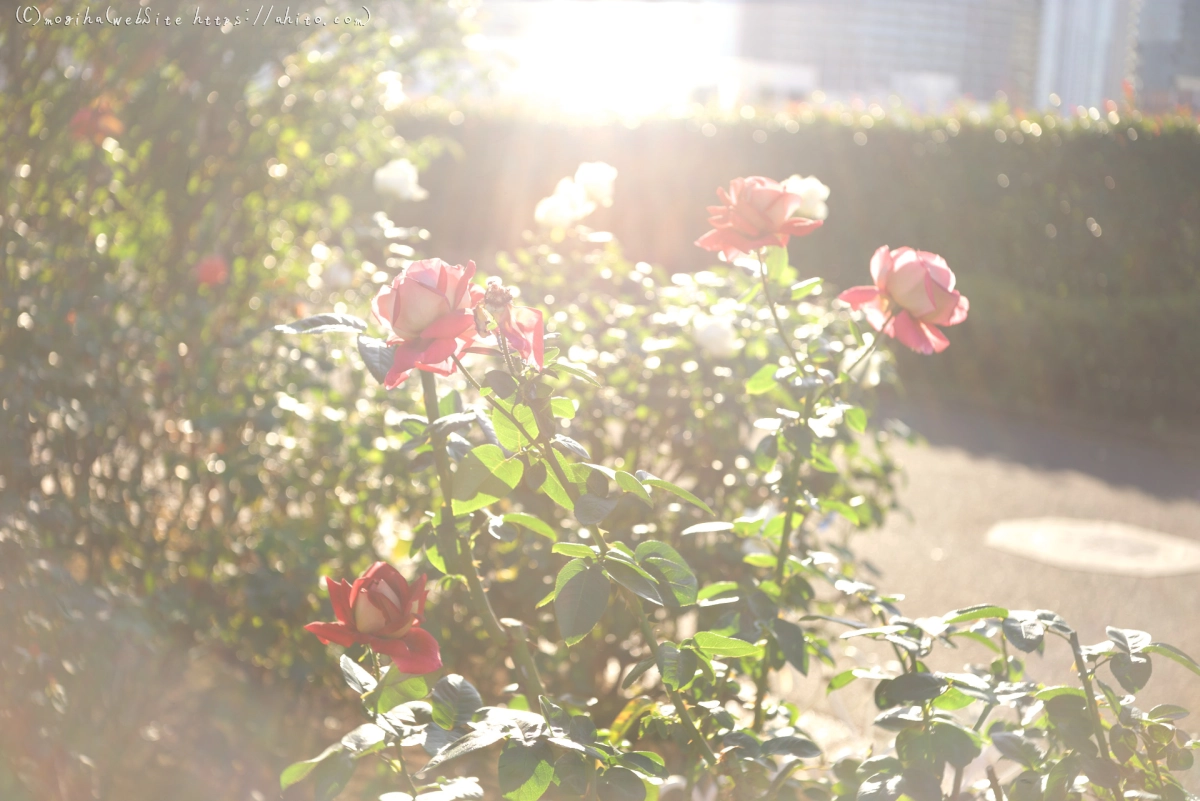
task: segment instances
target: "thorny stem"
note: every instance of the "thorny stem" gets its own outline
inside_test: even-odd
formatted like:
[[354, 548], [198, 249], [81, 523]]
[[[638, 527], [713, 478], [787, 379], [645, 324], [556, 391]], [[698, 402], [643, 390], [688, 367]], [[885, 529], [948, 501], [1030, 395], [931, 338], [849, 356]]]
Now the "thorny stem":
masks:
[[[790, 540], [793, 529], [793, 520], [796, 512], [798, 489], [797, 485], [799, 461], [794, 463], [795, 470], [789, 470], [790, 475], [784, 482], [790, 489], [786, 504], [784, 522], [779, 549], [776, 554], [775, 583], [782, 591], [790, 547]], [[769, 685], [769, 658], [764, 658], [760, 664], [760, 670], [755, 682], [756, 692], [753, 731], [761, 731], [764, 721], [764, 704]]]
[[[700, 747], [701, 755], [709, 767], [716, 766], [717, 759], [711, 748], [699, 731], [679, 692], [668, 687], [667, 692], [688, 734]], [[660, 645], [639, 598], [630, 591], [622, 587], [620, 591], [630, 609], [637, 620], [644, 640], [653, 650], [657, 657]]]
[[766, 265], [763, 255], [763, 249], [759, 249], [756, 253], [760, 267], [759, 272], [765, 300], [775, 323], [776, 329], [780, 337], [783, 341], [793, 360], [795, 366], [798, 370], [803, 362], [794, 348], [791, 341], [791, 337], [785, 332], [770, 290]]
[[1005, 801], [1005, 797], [999, 779], [993, 766], [988, 764], [986, 771], [994, 796], [994, 801]]
[[[553, 449], [544, 435], [535, 439], [525, 428], [518, 418], [498, 403], [491, 396], [485, 396], [485, 400], [494, 408], [501, 412], [517, 429], [522, 436], [531, 443], [537, 443], [542, 456], [548, 463], [565, 490], [574, 497], [573, 483], [569, 482], [553, 454]], [[452, 359], [471, 385], [477, 390], [482, 390], [482, 386], [466, 369], [456, 355], [452, 355]]]
[[1084, 689], [1087, 707], [1093, 723], [1095, 736], [1102, 755], [1107, 759], [1111, 759], [1109, 748], [1098, 706], [1097, 706], [1090, 674], [1083, 656], [1077, 633], [1072, 631], [1068, 638], [1074, 656], [1076, 669]]
[[[531, 707], [535, 705], [538, 696], [545, 692], [524, 632], [507, 629], [498, 619], [491, 605], [475, 565], [469, 541], [463, 542], [455, 527], [452, 503], [452, 487], [448, 456], [444, 438], [439, 438], [432, 444], [442, 497], [442, 516], [438, 531], [439, 550], [450, 571], [463, 575], [466, 580], [473, 609], [479, 615], [490, 638], [497, 644], [510, 647], [517, 667], [522, 691]], [[430, 425], [439, 417], [436, 382], [432, 373], [420, 370], [427, 418]]]

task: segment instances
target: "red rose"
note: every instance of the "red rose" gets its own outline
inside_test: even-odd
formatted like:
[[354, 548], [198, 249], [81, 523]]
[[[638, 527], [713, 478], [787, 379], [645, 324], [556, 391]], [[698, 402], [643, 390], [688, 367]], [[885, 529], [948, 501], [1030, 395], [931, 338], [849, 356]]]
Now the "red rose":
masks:
[[347, 647], [357, 643], [365, 644], [374, 651], [391, 657], [397, 670], [410, 674], [423, 674], [438, 670], [442, 665], [438, 643], [432, 635], [420, 628], [427, 592], [425, 588], [426, 578], [424, 574], [411, 586], [393, 566], [377, 561], [352, 584], [342, 580], [336, 583], [326, 580], [337, 623], [314, 622], [304, 626], [325, 644], [332, 642]]
[[801, 236], [811, 232], [821, 225], [821, 221], [793, 216], [805, 202], [804, 196], [788, 192], [779, 182], [760, 176], [733, 179], [727, 192], [723, 187], [717, 190], [723, 205], [709, 207], [709, 222], [714, 228], [694, 243], [706, 250], [720, 252], [728, 260], [751, 253], [765, 246], [786, 246], [790, 236]]
[[438, 258], [414, 262], [389, 285], [382, 286], [372, 304], [374, 316], [389, 331], [388, 343], [397, 345], [392, 368], [385, 380], [385, 387], [390, 389], [404, 383], [413, 368], [444, 375], [452, 374], [455, 368], [452, 357], [460, 354], [474, 339], [474, 319], [471, 310], [483, 296], [484, 288], [470, 282], [476, 270], [473, 260], [465, 266], [451, 265]]
[[114, 115], [111, 101], [105, 96], [98, 97], [88, 106], [80, 108], [72, 117], [68, 126], [72, 136], [78, 140], [90, 140], [99, 146], [107, 137], [117, 137], [124, 133], [124, 124]]
[[228, 279], [229, 271], [228, 265], [225, 259], [218, 255], [208, 255], [199, 260], [194, 267], [196, 278], [199, 283], [204, 285], [213, 286], [225, 283]]
[[901, 342], [915, 351], [927, 355], [945, 350], [950, 342], [938, 327], [958, 324], [966, 319], [969, 309], [968, 299], [955, 289], [955, 275], [940, 255], [904, 247], [892, 251], [885, 245], [876, 251], [871, 260], [871, 269], [874, 285], [849, 288], [838, 297], [856, 309], [862, 309], [873, 328]]

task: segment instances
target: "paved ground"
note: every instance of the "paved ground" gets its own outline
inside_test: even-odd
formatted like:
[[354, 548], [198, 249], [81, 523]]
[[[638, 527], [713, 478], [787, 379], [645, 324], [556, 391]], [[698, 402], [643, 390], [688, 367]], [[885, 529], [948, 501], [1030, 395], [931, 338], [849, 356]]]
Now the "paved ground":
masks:
[[[1105, 625], [1142, 629], [1200, 659], [1200, 575], [1147, 579], [1070, 571], [994, 550], [983, 544], [987, 530], [1001, 520], [1050, 516], [1118, 521], [1200, 541], [1200, 452], [1179, 439], [1157, 441], [1103, 430], [1002, 418], [978, 410], [921, 408], [910, 403], [888, 411], [925, 438], [924, 444], [900, 446], [896, 455], [909, 474], [900, 498], [912, 516], [894, 514], [883, 531], [857, 539], [857, 549], [885, 571], [879, 587], [906, 593], [903, 610], [912, 617], [934, 615], [975, 603], [989, 602], [1015, 609], [1056, 610], [1078, 630], [1085, 645], [1105, 640]], [[1192, 731], [1200, 730], [1200, 677], [1165, 659], [1155, 658], [1152, 682], [1139, 698], [1143, 709], [1168, 700], [1194, 711], [1181, 725]], [[1064, 680], [1071, 661], [1064, 644], [1053, 642], [1044, 657], [1030, 656], [1029, 672], [1039, 678]], [[839, 716], [858, 730], [876, 711], [851, 695]], [[965, 650], [952, 654], [957, 662], [983, 661], [986, 652]], [[815, 701], [811, 678], [795, 691]]]

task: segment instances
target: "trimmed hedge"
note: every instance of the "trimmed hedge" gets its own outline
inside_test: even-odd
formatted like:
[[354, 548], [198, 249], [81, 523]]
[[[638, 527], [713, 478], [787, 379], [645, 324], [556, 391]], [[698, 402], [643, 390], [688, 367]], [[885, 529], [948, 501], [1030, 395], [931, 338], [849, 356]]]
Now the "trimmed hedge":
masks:
[[829, 219], [820, 233], [792, 242], [792, 262], [843, 286], [867, 282], [868, 257], [879, 244], [914, 246], [944, 254], [972, 302], [972, 318], [954, 331], [954, 345], [936, 366], [928, 360], [904, 359], [905, 376], [981, 397], [1102, 414], [1192, 418], [1200, 391], [1200, 333], [1195, 326], [1200, 299], [1200, 131], [1193, 117], [1142, 118], [1137, 112], [1019, 118], [1000, 109], [987, 120], [973, 114], [933, 119], [865, 111], [823, 114], [802, 108], [770, 118], [655, 120], [633, 128], [617, 125], [573, 125], [498, 113], [470, 113], [459, 127], [447, 125], [430, 109], [396, 125], [405, 134], [440, 132], [461, 144], [461, 158], [436, 162], [421, 179], [432, 192], [428, 202], [409, 211], [410, 219], [433, 232], [432, 251], [474, 258], [517, 244], [519, 232], [533, 225], [532, 207], [582, 160], [606, 160], [620, 170], [614, 207], [595, 214], [588, 223], [616, 234], [630, 257], [662, 264], [674, 272], [710, 267], [711, 257], [690, 244], [706, 230], [704, 205], [715, 198], [714, 189], [739, 175], [815, 174], [832, 188]]

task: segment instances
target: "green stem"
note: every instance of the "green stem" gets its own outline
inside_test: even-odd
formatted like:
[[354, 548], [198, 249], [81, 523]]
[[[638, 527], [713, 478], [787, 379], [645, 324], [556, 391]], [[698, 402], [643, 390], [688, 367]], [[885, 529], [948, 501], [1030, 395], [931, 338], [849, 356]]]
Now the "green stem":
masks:
[[[452, 482], [445, 440], [439, 436], [432, 444], [442, 497], [442, 516], [438, 530], [439, 550], [449, 571], [465, 576], [473, 609], [479, 615], [490, 638], [498, 645], [509, 647], [518, 668], [520, 686], [531, 708], [536, 708], [538, 696], [544, 694], [544, 689], [524, 632], [514, 632], [501, 624], [491, 605], [475, 565], [469, 538], [460, 537], [455, 526], [452, 504]], [[432, 424], [439, 417], [436, 382], [433, 373], [420, 370], [428, 423]]]
[[[667, 692], [690, 738], [696, 742], [700, 748], [702, 757], [709, 767], [716, 766], [717, 758], [711, 748], [699, 731], [679, 692], [668, 687]], [[637, 620], [645, 642], [651, 647], [657, 657], [660, 645], [639, 598], [630, 591], [622, 587], [620, 591], [630, 609]]]
[[791, 338], [785, 332], [774, 301], [771, 294], [766, 265], [763, 256], [763, 250], [759, 249], [756, 254], [760, 265], [760, 276], [764, 297], [775, 324], [777, 332], [784, 343], [793, 360], [795, 366], [798, 370], [803, 362], [792, 345]]
[[1072, 631], [1068, 638], [1074, 657], [1077, 671], [1085, 693], [1085, 701], [1093, 723], [1094, 731], [1102, 755], [1107, 759], [1111, 759], [1109, 748], [1098, 706], [1096, 703], [1095, 696], [1090, 674], [1087, 668], [1085, 659], [1082, 652], [1077, 633]]

